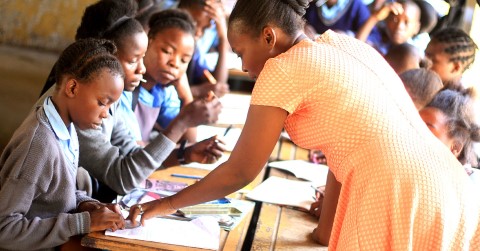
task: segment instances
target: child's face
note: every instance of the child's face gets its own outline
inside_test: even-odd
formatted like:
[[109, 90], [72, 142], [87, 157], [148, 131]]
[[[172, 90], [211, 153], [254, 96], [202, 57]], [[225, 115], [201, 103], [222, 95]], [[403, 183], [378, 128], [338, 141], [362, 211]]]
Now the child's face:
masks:
[[93, 80], [88, 83], [77, 83], [74, 97], [70, 99], [69, 105], [69, 113], [70, 119], [79, 129], [85, 129], [98, 128], [102, 123], [102, 119], [107, 118], [108, 116], [108, 111], [112, 103], [119, 99], [124, 87], [123, 82], [123, 77], [117, 74], [112, 75], [108, 69], [104, 68], [101, 72], [96, 75]]
[[404, 12], [399, 15], [395, 15], [392, 13], [387, 17], [386, 22], [386, 26], [388, 35], [390, 39], [393, 44], [400, 44], [404, 43], [418, 33], [420, 26], [420, 13], [418, 7], [416, 8], [410, 4], [403, 4]]
[[262, 40], [261, 36], [258, 38], [253, 38], [248, 34], [241, 34], [234, 32], [230, 32], [231, 29], [229, 29], [228, 34], [228, 39], [232, 49], [242, 61], [242, 70], [248, 73], [250, 78], [256, 80], [263, 68], [265, 63], [271, 56], [268, 52], [270, 48], [267, 48]]
[[450, 149], [453, 149], [453, 139], [448, 136], [448, 117], [440, 110], [436, 108], [432, 107], [425, 107], [419, 111], [420, 116], [432, 133], [443, 143]]
[[196, 40], [200, 39], [203, 35], [204, 31], [212, 26], [212, 19], [208, 13], [202, 9], [198, 8], [196, 8], [189, 10], [189, 11], [194, 21], [195, 19], [195, 40]]
[[127, 37], [122, 42], [122, 46], [118, 48], [117, 58], [118, 58], [120, 62], [125, 73], [124, 91], [133, 91], [139, 84], [146, 70], [145, 66], [143, 62], [143, 58], [147, 49], [148, 43], [148, 38], [145, 32], [141, 32]]
[[194, 45], [195, 41], [193, 36], [177, 28], [168, 28], [158, 33], [154, 38], [149, 40], [148, 48], [145, 56], [144, 61], [148, 75], [155, 81], [164, 85], [167, 85], [181, 77], [185, 73], [194, 52]]
[[448, 82], [455, 79], [459, 74], [455, 68], [455, 64], [450, 61], [450, 56], [444, 52], [444, 45], [436, 41], [432, 40], [428, 45], [425, 51], [425, 55], [427, 59], [431, 62], [431, 70], [435, 71], [440, 77], [443, 82]]

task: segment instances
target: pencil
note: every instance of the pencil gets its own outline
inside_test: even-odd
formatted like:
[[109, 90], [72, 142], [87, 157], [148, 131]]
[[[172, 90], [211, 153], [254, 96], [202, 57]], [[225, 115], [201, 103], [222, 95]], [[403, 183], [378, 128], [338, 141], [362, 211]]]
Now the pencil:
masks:
[[226, 129], [223, 135], [224, 136], [226, 136], [229, 131], [230, 130], [231, 130], [233, 126], [231, 123]]
[[204, 75], [210, 83], [214, 85], [217, 84], [217, 81], [211, 73], [207, 69], [203, 69], [205, 70], [203, 71]]
[[170, 175], [173, 177], [183, 178], [196, 179], [201, 179], [204, 177], [200, 176], [190, 175], [182, 174], [178, 174], [174, 173]]

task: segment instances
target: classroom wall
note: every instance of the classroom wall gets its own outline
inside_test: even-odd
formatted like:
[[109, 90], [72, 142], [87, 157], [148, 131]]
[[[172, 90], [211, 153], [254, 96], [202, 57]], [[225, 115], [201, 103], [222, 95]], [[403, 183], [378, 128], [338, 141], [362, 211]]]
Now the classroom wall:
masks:
[[85, 8], [98, 0], [0, 0], [0, 43], [19, 46], [45, 49], [55, 51], [60, 51], [73, 41], [77, 28], [79, 24]]

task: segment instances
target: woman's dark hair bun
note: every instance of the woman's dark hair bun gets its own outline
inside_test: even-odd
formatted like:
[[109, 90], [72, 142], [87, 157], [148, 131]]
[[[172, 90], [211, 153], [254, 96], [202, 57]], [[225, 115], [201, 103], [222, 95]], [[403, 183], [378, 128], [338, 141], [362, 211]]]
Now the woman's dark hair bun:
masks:
[[302, 16], [306, 13], [306, 9], [307, 9], [309, 5], [312, 0], [282, 0], [282, 1], [290, 6], [295, 12], [301, 16]]

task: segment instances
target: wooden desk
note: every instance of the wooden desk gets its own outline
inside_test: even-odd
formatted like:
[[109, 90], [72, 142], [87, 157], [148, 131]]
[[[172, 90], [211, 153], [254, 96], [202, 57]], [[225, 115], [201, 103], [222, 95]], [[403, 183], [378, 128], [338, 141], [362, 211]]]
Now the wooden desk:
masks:
[[[308, 213], [282, 206], [266, 203], [262, 203], [256, 226], [256, 232], [253, 241], [249, 250], [325, 250], [329, 249], [314, 242], [311, 236], [312, 231], [318, 224], [317, 219]], [[291, 179], [297, 179], [297, 178], [285, 172], [273, 168], [268, 171], [266, 176], [276, 176]]]
[[[181, 246], [152, 242], [128, 239], [110, 236], [106, 236], [103, 231], [101, 232], [93, 232], [83, 237], [81, 242], [82, 246], [90, 247], [109, 250], [130, 250], [134, 251], [145, 250], [202, 250], [204, 249], [190, 248]], [[218, 250], [241, 250], [243, 244], [243, 240], [245, 239], [252, 215], [251, 211], [242, 221], [240, 224], [231, 231], [221, 230], [220, 243]], [[151, 175], [151, 178], [175, 181], [193, 184], [195, 180], [183, 178], [171, 177], [171, 173], [178, 173], [203, 176], [207, 175], [209, 171], [200, 169], [177, 166], [163, 170], [157, 171]], [[262, 171], [255, 180], [247, 187], [256, 185], [260, 183], [264, 174]], [[229, 197], [239, 199], [243, 197], [243, 193], [235, 193], [228, 196]]]

